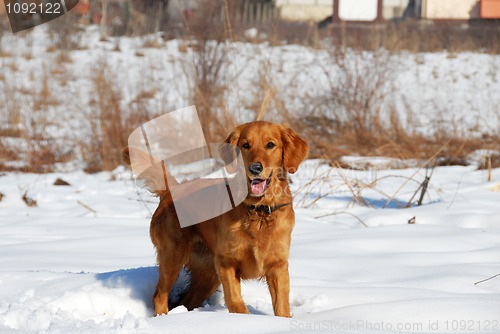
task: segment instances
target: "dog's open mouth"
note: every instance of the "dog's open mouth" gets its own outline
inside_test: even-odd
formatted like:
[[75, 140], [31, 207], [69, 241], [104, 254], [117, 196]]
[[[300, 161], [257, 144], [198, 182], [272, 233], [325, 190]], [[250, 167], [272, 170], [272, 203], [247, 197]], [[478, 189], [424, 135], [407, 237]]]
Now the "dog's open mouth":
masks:
[[262, 179], [258, 178], [251, 180], [250, 186], [251, 194], [254, 196], [262, 196], [268, 187], [270, 183], [271, 179], [271, 175], [270, 177], [266, 179]]

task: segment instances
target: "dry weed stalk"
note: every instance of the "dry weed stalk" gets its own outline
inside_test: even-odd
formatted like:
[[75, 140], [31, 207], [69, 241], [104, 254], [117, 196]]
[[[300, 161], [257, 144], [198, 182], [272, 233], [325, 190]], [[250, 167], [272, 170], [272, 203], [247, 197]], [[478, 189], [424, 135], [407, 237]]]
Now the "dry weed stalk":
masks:
[[77, 203], [90, 212], [95, 216], [93, 217], [97, 217], [97, 211], [96, 211], [88, 205], [79, 200], [77, 200]]
[[342, 214], [346, 214], [351, 216], [357, 219], [364, 227], [368, 227], [368, 225], [358, 216], [350, 212], [346, 211], [336, 211], [334, 212], [314, 217], [316, 219], [318, 219], [330, 216], [334, 216]]
[[264, 58], [260, 63], [257, 82], [253, 85], [257, 88], [255, 95], [250, 108], [256, 113], [255, 121], [264, 120], [264, 115], [273, 113], [273, 115], [268, 115], [267, 119], [275, 118], [279, 118], [280, 114], [286, 113], [286, 105], [283, 99], [278, 94], [279, 89], [273, 79], [272, 72], [272, 65], [270, 60], [272, 53], [272, 51], [265, 60]]
[[316, 202], [323, 198], [327, 196], [331, 193], [331, 189], [325, 193], [322, 193], [324, 185], [330, 186], [330, 177], [331, 169], [329, 168], [324, 171], [320, 172], [319, 168], [322, 165], [318, 163], [315, 168], [312, 176], [310, 180], [294, 192], [295, 194], [296, 202], [298, 206], [306, 208], [313, 206]]
[[[422, 168], [427, 168], [430, 164], [451, 141], [451, 139], [450, 139], [435, 152], [432, 157], [428, 159], [419, 166], [411, 176], [410, 179], [412, 179], [420, 172]], [[391, 201], [392, 201], [408, 182], [409, 181], [405, 181], [397, 190], [386, 203], [384, 206], [384, 208], [388, 206]]]
[[500, 272], [499, 274], [494, 275], [485, 279], [475, 282], [474, 285], [477, 285], [485, 282], [500, 276]]
[[[347, 205], [355, 204], [366, 207], [375, 207], [372, 203], [364, 197], [363, 192], [368, 189], [381, 195], [387, 200], [381, 208], [387, 208], [389, 204], [394, 203], [400, 208], [407, 208], [413, 205], [413, 200], [420, 191], [420, 196], [416, 204], [419, 206], [423, 204], [423, 199], [426, 194], [433, 168], [430, 175], [426, 174], [423, 181], [419, 181], [415, 177], [422, 167], [419, 167], [415, 173], [409, 177], [398, 175], [387, 175], [380, 177], [370, 173], [372, 179], [368, 182], [357, 177], [353, 178], [349, 177], [344, 173], [344, 169], [338, 162], [334, 162], [332, 167], [322, 171], [319, 170], [320, 164], [317, 165], [310, 180], [295, 191], [296, 202], [298, 206], [306, 208], [310, 207], [323, 198], [331, 195], [342, 187], [346, 187], [351, 195], [351, 199]], [[399, 188], [392, 194], [388, 194], [380, 189], [377, 185], [383, 180], [389, 178], [400, 178], [404, 180]], [[418, 186], [410, 200], [405, 204], [395, 199], [405, 185], [412, 181]], [[331, 183], [332, 173], [334, 169], [342, 182], [338, 182], [336, 186], [332, 187]], [[345, 212], [336, 212], [324, 216], [332, 215]], [[325, 190], [325, 185], [329, 188]]]
[[[361, 194], [363, 190], [366, 186], [363, 182], [359, 182], [359, 180], [355, 179], [354, 182], [348, 178], [347, 177], [342, 171], [342, 169], [340, 165], [336, 162], [337, 171], [338, 171], [341, 177], [344, 181], [344, 183], [349, 189], [352, 195], [352, 198], [358, 205], [363, 206], [372, 207], [372, 206]], [[348, 205], [350, 205], [351, 201]]]
[[208, 142], [216, 142], [222, 140], [229, 129], [236, 125], [234, 114], [229, 109], [227, 98], [229, 90], [234, 89], [236, 78], [229, 73], [231, 45], [226, 39], [231, 36], [231, 23], [221, 14], [229, 10], [226, 2], [214, 2], [202, 1], [200, 10], [205, 15], [196, 17], [194, 21], [186, 21], [188, 30], [192, 35], [193, 39], [185, 43], [190, 46], [190, 61], [184, 64], [184, 72], [190, 83], [192, 94], [190, 98], [197, 109], [205, 137]]

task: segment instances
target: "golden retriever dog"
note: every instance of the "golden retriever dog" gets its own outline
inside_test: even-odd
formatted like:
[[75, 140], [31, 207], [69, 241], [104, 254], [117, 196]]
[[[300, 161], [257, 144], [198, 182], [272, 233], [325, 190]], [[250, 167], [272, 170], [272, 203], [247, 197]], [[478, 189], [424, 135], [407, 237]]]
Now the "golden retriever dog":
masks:
[[[191, 275], [189, 288], [180, 301], [189, 311], [200, 306], [222, 284], [225, 302], [229, 311], [235, 313], [249, 313], [242, 298], [240, 283], [241, 279], [266, 279], [272, 300], [273, 309], [276, 316], [290, 317], [288, 260], [292, 229], [294, 225], [294, 211], [286, 173], [294, 173], [308, 154], [308, 145], [298, 134], [288, 127], [263, 121], [257, 121], [238, 126], [228, 136], [225, 142], [239, 147], [244, 162], [248, 188], [248, 195], [243, 202], [224, 214], [198, 224], [182, 228], [177, 217], [172, 197], [168, 189], [163, 191], [154, 191], [160, 196], [160, 203], [152, 218], [150, 229], [150, 235], [157, 252], [157, 259], [159, 266], [159, 280], [154, 296], [154, 307], [157, 315], [167, 314], [169, 310], [169, 294], [182, 268], [186, 266]], [[215, 181], [207, 180], [207, 187]]]

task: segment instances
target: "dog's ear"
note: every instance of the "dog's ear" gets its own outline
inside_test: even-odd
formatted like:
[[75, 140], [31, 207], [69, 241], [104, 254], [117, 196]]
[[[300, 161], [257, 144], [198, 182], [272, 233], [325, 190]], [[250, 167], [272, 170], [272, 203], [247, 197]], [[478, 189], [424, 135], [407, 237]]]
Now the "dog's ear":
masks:
[[298, 168], [301, 162], [307, 158], [309, 150], [308, 144], [294, 131], [290, 128], [282, 125], [281, 132], [281, 136], [283, 144], [283, 166], [286, 172], [293, 174]]
[[242, 131], [243, 125], [240, 125], [233, 129], [229, 135], [226, 138], [224, 142], [229, 144], [236, 145], [237, 145], [240, 136]]
[[236, 170], [237, 149], [237, 145], [241, 132], [242, 126], [238, 126], [230, 133], [224, 141], [224, 143], [219, 146], [219, 154], [224, 162], [229, 173], [233, 174]]

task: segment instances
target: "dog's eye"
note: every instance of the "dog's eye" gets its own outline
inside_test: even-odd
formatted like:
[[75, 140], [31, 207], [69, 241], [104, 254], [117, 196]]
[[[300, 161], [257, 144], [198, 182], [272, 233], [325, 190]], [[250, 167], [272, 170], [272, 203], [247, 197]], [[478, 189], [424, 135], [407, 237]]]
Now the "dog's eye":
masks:
[[250, 149], [250, 144], [249, 143], [245, 143], [241, 146], [246, 149]]
[[268, 142], [267, 144], [267, 148], [270, 149], [274, 148], [276, 145], [272, 142]]

